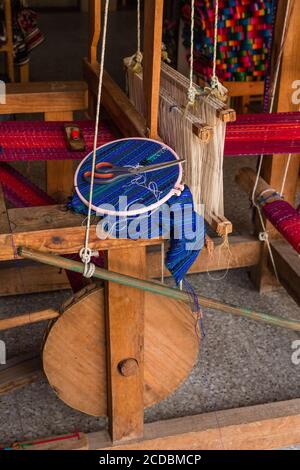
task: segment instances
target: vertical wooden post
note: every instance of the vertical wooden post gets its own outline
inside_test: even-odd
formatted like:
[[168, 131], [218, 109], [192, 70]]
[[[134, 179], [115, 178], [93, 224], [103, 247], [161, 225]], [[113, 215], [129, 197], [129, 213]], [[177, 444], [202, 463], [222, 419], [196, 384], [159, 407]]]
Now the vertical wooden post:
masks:
[[[58, 203], [63, 203], [72, 193], [74, 183], [73, 160], [65, 160], [61, 161], [53, 160], [46, 162], [47, 193], [55, 199]], [[69, 122], [73, 121], [73, 112], [47, 112], [44, 116], [45, 121], [60, 121]]]
[[161, 58], [162, 38], [163, 16], [163, 10], [164, 0], [145, 0], [144, 15], [145, 19], [144, 24], [144, 59], [143, 63], [144, 83], [144, 88], [146, 100], [146, 120], [149, 131], [149, 137], [154, 139], [158, 137], [158, 112], [159, 104], [160, 82]]
[[[118, 442], [133, 439], [143, 438], [144, 414], [144, 397], [143, 392], [144, 382], [143, 378], [144, 330], [144, 293], [136, 289], [108, 282], [107, 291], [107, 323], [106, 327], [108, 350], [108, 413], [110, 420], [110, 431], [113, 442]], [[113, 249], [108, 252], [108, 269], [121, 273], [141, 277], [146, 277], [146, 251], [144, 247], [132, 249]]]
[[[300, 2], [296, 0], [294, 4], [292, 15], [291, 15], [283, 51], [281, 69], [279, 78], [278, 95], [276, 98], [278, 112], [284, 112], [299, 111], [299, 105], [294, 104], [292, 100], [292, 96], [295, 90], [292, 87], [293, 82], [300, 79], [300, 63], [299, 59], [300, 41]], [[274, 155], [271, 157], [265, 157], [261, 174], [262, 178], [273, 188], [280, 192], [287, 159], [288, 155]], [[274, 285], [274, 277], [268, 268], [268, 251], [266, 245], [262, 249], [262, 254], [260, 263], [258, 267], [254, 272], [253, 279], [260, 291], [265, 291]], [[285, 199], [294, 205], [297, 186], [300, 159], [298, 155], [293, 155], [289, 168], [286, 181], [284, 193]], [[275, 63], [279, 53], [282, 34], [283, 23], [285, 16], [287, 5], [286, 0], [279, 0], [276, 24], [274, 34], [274, 54], [273, 63]], [[278, 235], [275, 229], [271, 224], [267, 222], [267, 228], [270, 237], [276, 238]]]
[[11, 1], [9, 0], [5, 0], [4, 7], [5, 20], [7, 40], [3, 48], [6, 52], [6, 58], [8, 73], [9, 78], [11, 82], [15, 81], [14, 65], [13, 42], [12, 12]]
[[99, 42], [101, 31], [101, 0], [89, 0], [89, 31], [90, 33], [89, 40], [88, 61], [93, 65], [97, 63], [97, 50]]
[[[93, 65], [97, 64], [97, 51], [101, 33], [101, 16], [102, 0], [89, 0], [89, 34], [88, 57], [88, 62]], [[96, 98], [94, 94], [89, 89], [88, 98], [88, 114], [91, 119], [95, 119], [96, 107]]]

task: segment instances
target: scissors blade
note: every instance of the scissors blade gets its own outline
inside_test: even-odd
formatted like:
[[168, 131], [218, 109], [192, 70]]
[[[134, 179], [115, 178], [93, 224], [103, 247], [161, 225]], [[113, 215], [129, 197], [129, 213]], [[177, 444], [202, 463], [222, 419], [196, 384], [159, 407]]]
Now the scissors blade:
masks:
[[152, 172], [150, 171], [155, 171], [166, 168], [174, 166], [185, 162], [187, 160], [183, 159], [179, 159], [181, 160], [176, 160], [147, 166], [135, 168], [133, 168], [129, 171], [134, 174]]

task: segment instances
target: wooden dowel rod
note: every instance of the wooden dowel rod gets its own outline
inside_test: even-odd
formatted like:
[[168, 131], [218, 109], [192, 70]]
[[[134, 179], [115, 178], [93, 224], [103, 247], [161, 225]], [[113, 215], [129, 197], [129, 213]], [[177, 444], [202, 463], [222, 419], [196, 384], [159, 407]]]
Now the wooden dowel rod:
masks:
[[1, 331], [27, 325], [29, 324], [36, 323], [57, 318], [60, 315], [59, 312], [53, 309], [48, 309], [50, 310], [46, 310], [32, 313], [28, 313], [14, 317], [2, 319], [0, 321], [0, 331]]
[[[257, 175], [255, 171], [251, 168], [245, 167], [240, 169], [236, 176], [236, 181], [241, 188], [250, 195], [252, 195], [253, 189], [255, 185]], [[255, 193], [255, 199], [258, 199], [261, 194], [265, 191], [270, 191], [270, 193], [265, 194], [270, 196], [272, 188], [267, 183], [263, 178], [259, 177], [257, 187]], [[268, 203], [272, 202], [276, 200], [281, 199], [279, 195], [272, 195], [272, 197], [268, 198]]]
[[[175, 299], [190, 303], [190, 297], [188, 293], [157, 283], [140, 279], [130, 276], [124, 275], [96, 267], [94, 277], [107, 281], [136, 288], [159, 295], [163, 295]], [[240, 308], [211, 299], [199, 295], [199, 302], [202, 307], [212, 309], [258, 321], [271, 325], [293, 330], [300, 331], [300, 322], [280, 318], [270, 315], [253, 311], [248, 309]], [[18, 252], [19, 256], [39, 262], [64, 269], [76, 272], [83, 273], [85, 266], [81, 263], [61, 257], [28, 249], [19, 246]]]

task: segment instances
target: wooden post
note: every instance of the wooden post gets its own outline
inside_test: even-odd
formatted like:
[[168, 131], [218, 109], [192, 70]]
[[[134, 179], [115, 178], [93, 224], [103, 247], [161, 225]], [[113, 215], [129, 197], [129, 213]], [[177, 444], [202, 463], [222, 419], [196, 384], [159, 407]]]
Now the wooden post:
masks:
[[[108, 372], [108, 413], [110, 420], [110, 432], [113, 442], [117, 442], [142, 438], [144, 425], [144, 397], [143, 390], [144, 386], [143, 363], [144, 339], [144, 293], [131, 287], [123, 286], [108, 282], [107, 295], [107, 316]], [[119, 273], [133, 275], [140, 278], [146, 278], [146, 250], [144, 246], [128, 249], [116, 249], [108, 251], [108, 268]], [[131, 369], [131, 374], [124, 374], [124, 364], [131, 364], [135, 361], [135, 367]]]
[[[89, 34], [88, 57], [88, 62], [91, 66], [95, 66], [98, 63], [97, 56], [98, 45], [100, 40], [101, 30], [101, 12], [102, 4], [101, 0], [89, 0]], [[89, 118], [94, 119], [96, 112], [96, 97], [93, 92], [89, 88], [88, 99], [88, 114]]]
[[[300, 37], [300, 2], [295, 0], [292, 13], [290, 19], [282, 56], [282, 61], [279, 79], [278, 94], [276, 98], [277, 104], [277, 112], [284, 112], [299, 111], [299, 105], [293, 104], [292, 100], [292, 96], [295, 90], [292, 87], [294, 81], [300, 79], [300, 63], [299, 59]], [[265, 157], [261, 174], [262, 178], [273, 188], [280, 192], [282, 184], [284, 172], [288, 156], [286, 155], [274, 155], [271, 157]], [[276, 285], [276, 281], [268, 266], [268, 251], [265, 245], [262, 248], [261, 259], [259, 265], [253, 272], [252, 279], [261, 292], [267, 291]], [[299, 171], [299, 166], [300, 160], [299, 155], [293, 155], [291, 161], [287, 175], [284, 193], [285, 199], [293, 205], [295, 201]], [[287, 4], [286, 0], [279, 0], [277, 18], [275, 28], [273, 64], [275, 63], [279, 53], [282, 34], [283, 22], [286, 12]], [[270, 238], [278, 237], [276, 230], [268, 221], [266, 225]]]
[[97, 50], [99, 42], [101, 31], [101, 0], [89, 0], [89, 16], [90, 24], [89, 29], [90, 33], [89, 40], [89, 44], [88, 59], [89, 63], [93, 64], [97, 63]]
[[[66, 198], [70, 196], [72, 193], [74, 183], [73, 160], [67, 160], [59, 161], [55, 160], [46, 161], [47, 183], [47, 193], [54, 198], [57, 202], [61, 203], [65, 202]], [[45, 121], [61, 121], [68, 122], [73, 121], [73, 114], [72, 110], [67, 112], [46, 112], [44, 116]]]
[[146, 116], [147, 126], [149, 130], [149, 137], [154, 139], [158, 137], [158, 112], [159, 104], [160, 82], [161, 60], [162, 37], [163, 15], [163, 0], [145, 0], [144, 14], [145, 18], [144, 27], [144, 60], [143, 64], [144, 82], [144, 88], [146, 100]]
[[5, 45], [0, 49], [6, 52], [6, 58], [8, 73], [9, 78], [11, 82], [15, 82], [14, 64], [13, 43], [12, 20], [12, 15], [11, 0], [5, 0], [4, 7], [5, 20], [7, 40]]

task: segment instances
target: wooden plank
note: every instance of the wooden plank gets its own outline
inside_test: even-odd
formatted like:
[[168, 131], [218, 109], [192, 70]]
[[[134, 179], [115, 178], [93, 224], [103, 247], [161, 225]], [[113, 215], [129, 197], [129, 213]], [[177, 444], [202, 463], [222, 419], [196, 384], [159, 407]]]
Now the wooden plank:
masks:
[[[190, 274], [240, 268], [253, 266], [257, 264], [259, 260], [261, 243], [257, 238], [249, 236], [233, 236], [229, 238], [230, 248], [231, 255], [227, 249], [222, 246], [222, 241], [218, 239], [215, 243], [214, 253], [210, 254], [206, 248], [203, 249], [189, 271]], [[161, 278], [161, 253], [158, 247], [149, 247], [147, 258], [147, 262], [148, 278]], [[169, 272], [165, 267], [164, 272], [164, 276], [170, 276]]]
[[70, 289], [70, 285], [67, 277], [65, 271], [60, 269], [42, 265], [23, 265], [24, 263], [20, 266], [4, 267], [0, 269], [0, 297], [5, 296], [28, 294]]
[[149, 137], [156, 139], [158, 136], [158, 120], [159, 104], [160, 84], [161, 62], [162, 40], [163, 10], [163, 0], [145, 0], [144, 9], [144, 44], [143, 67], [143, 79], [146, 104], [146, 121], [149, 132]]
[[274, 258], [278, 271], [280, 280], [282, 284], [298, 304], [300, 307], [300, 258], [297, 252], [284, 240], [273, 240], [271, 242], [272, 250]]
[[[290, 19], [282, 56], [282, 60], [279, 78], [279, 85], [276, 100], [277, 108], [277, 112], [285, 112], [298, 111], [298, 105], [293, 103], [292, 96], [294, 90], [292, 87], [293, 82], [299, 79], [300, 73], [300, 63], [298, 58], [300, 43], [300, 1], [293, 2], [293, 10]], [[288, 155], [275, 155], [264, 159], [261, 175], [264, 180], [273, 188], [280, 191]], [[265, 291], [276, 284], [276, 279], [268, 268], [268, 251], [266, 245], [262, 250], [262, 254], [260, 263], [258, 267], [253, 273], [252, 279], [261, 292]], [[284, 195], [286, 200], [293, 205], [295, 200], [300, 161], [300, 156], [293, 155], [289, 168], [286, 181]], [[277, 60], [281, 45], [283, 24], [288, 3], [284, 0], [278, 1], [278, 8], [275, 29], [273, 59], [273, 74], [275, 70], [274, 66]], [[276, 233], [274, 228], [268, 221], [266, 225], [270, 237]], [[257, 222], [258, 230], [262, 230], [259, 222]]]
[[[125, 137], [144, 137], [146, 134], [146, 121], [138, 112], [129, 100], [127, 96], [105, 71], [103, 78], [102, 104], [112, 119], [116, 126]], [[99, 76], [99, 64], [91, 65], [85, 58], [84, 63], [84, 77], [88, 84], [90, 92], [95, 96], [97, 95]]]
[[286, 401], [209, 413], [147, 424], [146, 423], [143, 441], [112, 446], [108, 433], [104, 431], [88, 435], [90, 450], [213, 450], [270, 450], [300, 444], [300, 399]]
[[[85, 234], [85, 228], [83, 224], [85, 217], [65, 210], [65, 205], [55, 205], [51, 206], [35, 207], [8, 210], [10, 223], [13, 228], [13, 234], [0, 234], [0, 260], [11, 260], [15, 259], [14, 248], [21, 245], [46, 252], [50, 252], [63, 255], [64, 254], [77, 253], [82, 248]], [[162, 243], [159, 239], [143, 240], [112, 239], [112, 238], [99, 239], [100, 231], [94, 224], [91, 229], [90, 244], [91, 248], [100, 250], [117, 249], [144, 246], [158, 244]]]
[[82, 81], [74, 81], [66, 82], [39, 82], [21, 83], [7, 84], [6, 89], [7, 89], [6, 104], [0, 105], [0, 114], [36, 113], [53, 112], [62, 112], [79, 110], [83, 110], [87, 109], [87, 104], [88, 92], [86, 83]]
[[6, 59], [9, 79], [13, 82], [15, 81], [14, 62], [14, 55], [13, 32], [13, 27], [12, 8], [10, 0], [5, 0], [4, 5], [5, 24], [6, 28], [6, 43], [5, 47], [6, 53]]
[[224, 82], [223, 85], [228, 89], [229, 93], [230, 98], [237, 97], [263, 96], [264, 92], [264, 82], [262, 81], [256, 81], [252, 82]]
[[2, 331], [23, 326], [34, 323], [37, 323], [58, 318], [60, 314], [59, 312], [53, 309], [49, 309], [41, 311], [37, 312], [34, 312], [7, 318], [0, 318], [0, 331]]
[[89, 48], [88, 59], [89, 63], [93, 64], [97, 64], [97, 51], [100, 38], [101, 28], [101, 0], [89, 0], [89, 23], [90, 21], [89, 32], [90, 35], [89, 40]]
[[[108, 368], [108, 413], [110, 420], [110, 434], [114, 442], [118, 442], [142, 438], [143, 434], [144, 412], [144, 321], [145, 297], [144, 292], [130, 287], [108, 283], [107, 290], [107, 336], [108, 352], [107, 356]], [[114, 271], [142, 278], [146, 275], [146, 249], [137, 247], [132, 249], [108, 251], [108, 269]], [[122, 375], [121, 364], [130, 359], [136, 362], [136, 368], [132, 375], [126, 377]]]
[[[59, 203], [63, 203], [72, 195], [74, 183], [73, 160], [67, 160], [57, 161], [55, 160], [50, 160], [46, 162], [47, 189], [47, 193], [55, 200]], [[69, 122], [73, 121], [73, 111], [59, 112], [47, 112], [44, 114], [45, 121], [56, 121]]]
[[0, 366], [0, 396], [4, 395], [24, 386], [36, 381], [40, 374], [41, 368], [41, 361], [39, 356], [35, 356], [29, 355], [29, 356], [11, 360], [9, 360], [5, 366]]
[[7, 210], [6, 207], [5, 199], [2, 186], [0, 182], [0, 233], [10, 233], [10, 227]]

